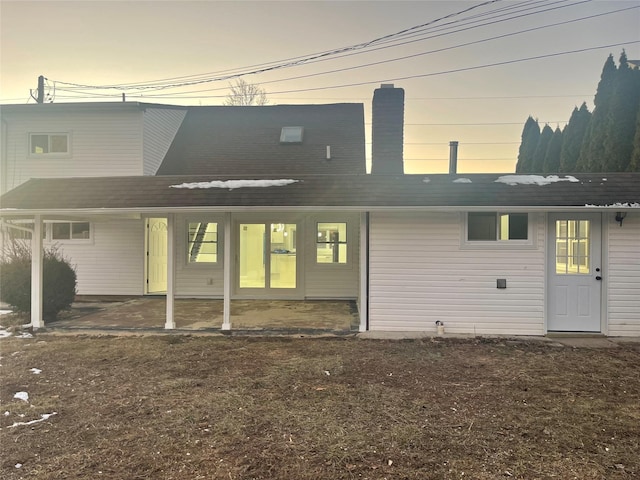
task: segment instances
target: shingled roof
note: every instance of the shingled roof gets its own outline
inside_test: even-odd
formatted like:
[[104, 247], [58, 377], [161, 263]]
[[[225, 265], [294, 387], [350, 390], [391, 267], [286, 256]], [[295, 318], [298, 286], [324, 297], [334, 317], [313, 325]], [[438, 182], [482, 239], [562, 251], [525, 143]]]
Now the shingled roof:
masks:
[[253, 208], [286, 207], [291, 209], [304, 208], [353, 208], [357, 209], [402, 208], [447, 208], [474, 209], [486, 207], [534, 208], [581, 207], [640, 207], [640, 173], [613, 174], [576, 174], [572, 176], [523, 176], [478, 174], [462, 175], [326, 175], [251, 177], [170, 176], [33, 179], [2, 196], [0, 202], [2, 215], [14, 215], [26, 211], [35, 212], [85, 210], [169, 210], [207, 207], [217, 211]]
[[[238, 175], [364, 174], [366, 170], [364, 120], [363, 104], [344, 104], [319, 105], [227, 106], [190, 107], [158, 171], [157, 175]], [[300, 126], [304, 129], [302, 142], [285, 144], [280, 142], [282, 127]], [[327, 160], [327, 146], [330, 146], [331, 159]]]

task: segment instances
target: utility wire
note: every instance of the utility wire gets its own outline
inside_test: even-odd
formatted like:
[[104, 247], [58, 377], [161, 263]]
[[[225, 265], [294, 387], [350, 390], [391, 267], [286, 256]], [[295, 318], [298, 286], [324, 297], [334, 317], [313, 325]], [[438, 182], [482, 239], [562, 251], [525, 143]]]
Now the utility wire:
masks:
[[[438, 52], [486, 42], [511, 36], [552, 27], [564, 25], [588, 19], [591, 19], [640, 7], [639, 5], [616, 10], [565, 21], [541, 26], [501, 35], [496, 36], [430, 51], [387, 60], [333, 70], [329, 71], [321, 72], [265, 82], [260, 84], [275, 83], [288, 81], [346, 71], [371, 66], [404, 60]], [[175, 98], [195, 98], [187, 96], [196, 93], [220, 90], [227, 90], [227, 87], [208, 89], [174, 93], [147, 95], [150, 98], [160, 98], [164, 97]], [[62, 91], [74, 93], [74, 90], [61, 87], [57, 87]], [[64, 97], [68, 99], [74, 97]], [[93, 94], [97, 96], [101, 94]]]
[[[640, 39], [627, 42], [623, 42], [554, 53], [535, 56], [467, 67], [423, 74], [389, 78], [319, 87], [306, 88], [286, 90], [271, 92], [272, 95], [317, 91], [321, 91], [369, 85], [436, 76], [451, 74], [513, 64], [580, 53], [591, 51], [640, 43]], [[190, 97], [175, 97], [182, 99], [193, 98], [197, 99], [208, 98], [226, 98], [226, 95], [201, 95]], [[132, 98], [156, 98], [156, 95], [128, 95]]]
[[[433, 21], [378, 38], [371, 41], [360, 44], [331, 51], [282, 64], [270, 66], [256, 70], [229, 74], [222, 77], [206, 78], [201, 78], [196, 80], [174, 84], [163, 84], [149, 82], [133, 84], [121, 84], [101, 86], [74, 84], [69, 82], [57, 81], [59, 83], [80, 88], [104, 89], [115, 88], [123, 90], [142, 89], [154, 89], [154, 90], [175, 88], [236, 78], [246, 75], [261, 73], [277, 69], [294, 66], [298, 66], [304, 63], [308, 63], [314, 60], [327, 60], [329, 56], [334, 56], [341, 53], [350, 52], [354, 50], [366, 48], [372, 45], [376, 45], [389, 39], [426, 26], [431, 25], [443, 19], [459, 15], [472, 9], [499, 1], [500, 0], [493, 0], [440, 18]], [[582, 0], [582, 1], [568, 5], [553, 8], [553, 9], [562, 8], [588, 2], [593, 0]], [[566, 2], [567, 0], [553, 3], [556, 4]], [[342, 58], [347, 55], [343, 55], [337, 58]], [[456, 33], [463, 30], [448, 33]], [[405, 45], [403, 44], [393, 45], [394, 46]], [[536, 13], [552, 9], [547, 9]], [[531, 15], [531, 13], [525, 15]]]
[[[348, 71], [400, 61], [416, 58], [422, 56], [428, 55], [479, 44], [495, 40], [500, 39], [553, 27], [560, 26], [627, 10], [636, 8], [640, 8], [640, 5], [618, 10], [565, 21], [531, 28], [518, 31], [477, 40], [455, 45], [390, 59], [337, 69], [285, 78], [268, 81], [260, 82], [261, 86], [269, 84], [302, 79]], [[183, 95], [213, 91], [228, 90], [228, 87], [218, 87], [216, 88], [163, 94], [159, 93], [154, 95], [155, 98], [168, 97], [178, 98]]]

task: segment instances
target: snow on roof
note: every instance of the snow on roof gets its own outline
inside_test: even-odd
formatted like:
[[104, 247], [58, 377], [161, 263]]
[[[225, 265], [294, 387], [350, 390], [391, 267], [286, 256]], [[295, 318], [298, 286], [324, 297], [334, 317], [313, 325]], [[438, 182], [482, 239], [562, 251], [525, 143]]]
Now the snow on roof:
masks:
[[602, 205], [589, 204], [585, 204], [585, 207], [602, 208], [640, 208], [640, 203], [635, 202], [631, 203], [626, 202], [624, 203], [618, 203]]
[[472, 180], [468, 178], [460, 178], [453, 180], [453, 183], [472, 183]]
[[556, 175], [549, 175], [546, 177], [539, 175], [504, 175], [495, 180], [496, 183], [503, 183], [514, 186], [517, 185], [537, 185], [541, 186], [559, 182], [579, 182], [579, 180], [572, 176], [568, 175], [562, 178]]
[[276, 179], [274, 180], [236, 180], [216, 181], [202, 182], [184, 183], [176, 185], [170, 185], [170, 188], [197, 189], [222, 188], [232, 190], [242, 188], [253, 187], [251, 188], [262, 187], [283, 186], [298, 182], [300, 180], [288, 179]]

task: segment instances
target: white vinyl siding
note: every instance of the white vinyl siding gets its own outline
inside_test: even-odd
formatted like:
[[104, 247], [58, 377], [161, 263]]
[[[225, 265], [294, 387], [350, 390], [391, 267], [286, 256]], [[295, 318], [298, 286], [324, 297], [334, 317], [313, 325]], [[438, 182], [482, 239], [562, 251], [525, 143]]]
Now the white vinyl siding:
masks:
[[609, 250], [608, 271], [604, 269], [603, 273], [607, 280], [607, 290], [608, 336], [640, 336], [640, 211], [629, 211], [621, 227], [614, 219], [614, 214], [609, 214], [608, 237]]
[[[461, 249], [461, 229], [465, 220], [464, 213], [416, 213], [412, 214], [372, 213], [370, 217], [370, 330], [437, 332], [435, 323], [438, 319], [444, 323], [446, 333], [544, 335], [544, 292], [545, 288], [544, 217], [540, 214], [530, 214], [529, 222], [537, 222], [537, 248], [514, 250], [510, 249], [472, 250]], [[497, 289], [497, 279], [507, 279], [507, 289]]]
[[[6, 125], [6, 144], [4, 152], [6, 156], [2, 170], [4, 176], [2, 180], [3, 192], [12, 189], [32, 178], [115, 176], [142, 174], [142, 140], [141, 111], [128, 107], [127, 109], [104, 109], [99, 112], [75, 111], [53, 113], [40, 110], [21, 114], [2, 115]], [[69, 135], [69, 153], [62, 156], [52, 155], [31, 155], [30, 150], [30, 134], [40, 132], [63, 132]]]
[[147, 108], [144, 113], [144, 126], [143, 133], [144, 155], [144, 160], [143, 175], [155, 175], [163, 160], [186, 114], [186, 110], [176, 109]]
[[143, 253], [144, 223], [139, 220], [119, 220], [117, 221], [92, 221], [93, 242], [87, 243], [52, 243], [59, 245], [61, 250], [76, 269], [77, 279], [77, 294], [82, 295], [143, 295], [143, 278], [144, 258]]

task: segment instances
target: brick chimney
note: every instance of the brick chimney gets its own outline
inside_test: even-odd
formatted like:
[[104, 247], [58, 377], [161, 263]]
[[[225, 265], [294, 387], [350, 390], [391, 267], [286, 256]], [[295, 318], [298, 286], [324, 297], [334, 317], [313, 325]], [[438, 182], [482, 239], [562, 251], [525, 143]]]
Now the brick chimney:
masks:
[[382, 84], [374, 93], [372, 107], [372, 174], [403, 174], [403, 138], [404, 116], [404, 90], [400, 88], [394, 88], [394, 84]]

